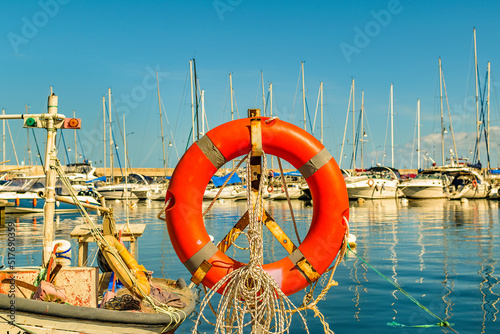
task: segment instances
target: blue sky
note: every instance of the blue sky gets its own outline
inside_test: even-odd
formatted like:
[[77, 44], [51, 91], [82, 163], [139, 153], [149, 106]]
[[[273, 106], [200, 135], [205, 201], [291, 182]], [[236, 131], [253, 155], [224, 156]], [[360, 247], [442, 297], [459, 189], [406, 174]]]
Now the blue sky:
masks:
[[[274, 113], [282, 119], [303, 126], [301, 84], [297, 90], [301, 61], [305, 62], [306, 96], [310, 114], [314, 116], [320, 82], [324, 82], [325, 145], [338, 161], [341, 147], [352, 77], [356, 84], [356, 110], [361, 106], [361, 90], [365, 91], [365, 108], [370, 140], [365, 145], [365, 167], [380, 161], [387, 165], [391, 163], [389, 146], [383, 162], [384, 146], [390, 145], [390, 133], [386, 135], [387, 114], [389, 103], [390, 84], [394, 83], [395, 168], [416, 167], [416, 154], [413, 145], [417, 99], [421, 99], [422, 125], [422, 151], [440, 162], [439, 84], [438, 57], [442, 58], [444, 72], [459, 156], [471, 156], [470, 151], [474, 149], [475, 125], [474, 79], [472, 49], [473, 26], [477, 29], [478, 60], [482, 84], [485, 77], [487, 62], [491, 61], [491, 162], [498, 167], [500, 128], [496, 74], [499, 43], [499, 3], [491, 1], [283, 1], [218, 0], [212, 1], [110, 1], [43, 0], [39, 1], [0, 1], [1, 53], [0, 108], [5, 108], [7, 113], [22, 113], [27, 104], [33, 113], [45, 112], [50, 85], [59, 97], [60, 112], [82, 118], [83, 126], [79, 133], [85, 156], [99, 166], [103, 166], [102, 98], [111, 87], [119, 121], [125, 113], [130, 162], [133, 167], [161, 167], [162, 161], [158, 101], [154, 71], [159, 71], [161, 95], [169, 121], [163, 119], [165, 135], [174, 145], [168, 149], [169, 166], [173, 166], [184, 151], [190, 128], [189, 60], [195, 58], [200, 86], [205, 92], [205, 108], [210, 129], [230, 119], [229, 72], [233, 77], [233, 87], [240, 117], [245, 115], [248, 108], [262, 107], [261, 70], [266, 89], [272, 81], [274, 96]], [[28, 161], [25, 131], [19, 121], [9, 121], [19, 160]], [[342, 166], [347, 167], [353, 147], [346, 146]], [[13, 151], [7, 135], [6, 158], [15, 161]], [[66, 146], [73, 146], [73, 131], [65, 133]], [[446, 152], [452, 147], [449, 130], [445, 142]], [[123, 164], [123, 145], [119, 145], [119, 153]], [[61, 145], [59, 157], [64, 161], [65, 155]], [[352, 129], [346, 137], [352, 144]], [[319, 121], [314, 132], [319, 138]], [[40, 130], [36, 139], [44, 141]]]

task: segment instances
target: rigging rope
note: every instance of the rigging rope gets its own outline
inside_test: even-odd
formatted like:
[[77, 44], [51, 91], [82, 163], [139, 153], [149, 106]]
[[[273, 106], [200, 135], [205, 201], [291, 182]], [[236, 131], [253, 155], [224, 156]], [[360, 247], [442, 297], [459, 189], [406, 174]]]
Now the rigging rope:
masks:
[[104, 237], [99, 228], [94, 222], [78, 199], [67, 176], [63, 172], [59, 160], [55, 159], [55, 166], [51, 166], [51, 168], [55, 169], [61, 181], [68, 191], [73, 201], [82, 215], [86, 224], [89, 226], [89, 230], [99, 247], [105, 247], [109, 252], [117, 261], [132, 283], [132, 287], [138, 292], [145, 301], [147, 301], [156, 312], [160, 313], [169, 314], [172, 324], [180, 321], [182, 312], [186, 316], [185, 312], [183, 310], [177, 309], [160, 302], [156, 299], [147, 295], [137, 283], [137, 279], [122, 259], [116, 248], [112, 247]]

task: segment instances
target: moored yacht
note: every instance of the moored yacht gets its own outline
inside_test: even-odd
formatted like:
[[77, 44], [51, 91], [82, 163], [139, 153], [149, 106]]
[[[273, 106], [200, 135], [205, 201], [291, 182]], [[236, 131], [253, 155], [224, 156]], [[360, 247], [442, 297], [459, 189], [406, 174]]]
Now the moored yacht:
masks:
[[429, 169], [430, 170], [425, 170], [414, 178], [405, 180], [402, 181], [399, 186], [401, 191], [407, 198], [416, 199], [444, 198], [446, 197], [445, 188], [449, 181], [445, 174], [440, 171]]
[[368, 169], [365, 174], [346, 177], [345, 180], [348, 193], [350, 199], [356, 199], [360, 198], [369, 199], [374, 199], [395, 198], [399, 197], [398, 186], [401, 180], [401, 177], [398, 170], [390, 167], [377, 166]]

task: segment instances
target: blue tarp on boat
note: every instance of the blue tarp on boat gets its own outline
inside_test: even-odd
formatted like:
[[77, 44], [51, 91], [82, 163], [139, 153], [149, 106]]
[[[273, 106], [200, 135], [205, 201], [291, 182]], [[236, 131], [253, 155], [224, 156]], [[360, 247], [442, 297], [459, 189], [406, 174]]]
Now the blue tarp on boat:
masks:
[[[227, 179], [228, 179], [231, 174], [227, 174], [227, 175], [220, 177], [213, 176], [212, 179], [211, 179], [215, 186], [218, 187], [222, 186]], [[232, 184], [241, 183], [242, 181], [239, 176], [238, 176], [235, 172], [229, 180], [227, 184], [228, 185]]]
[[500, 175], [500, 170], [489, 170], [490, 175], [491, 174]]
[[286, 172], [283, 174], [286, 176], [297, 176], [299, 177], [303, 175], [297, 170], [294, 171]]
[[102, 176], [85, 182], [86, 183], [92, 183], [102, 181], [106, 182], [106, 176]]

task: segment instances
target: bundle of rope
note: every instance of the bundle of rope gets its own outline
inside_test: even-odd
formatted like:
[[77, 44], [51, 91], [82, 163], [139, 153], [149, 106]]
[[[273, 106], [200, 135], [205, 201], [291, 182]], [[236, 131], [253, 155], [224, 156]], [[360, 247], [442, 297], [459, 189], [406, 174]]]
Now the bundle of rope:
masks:
[[[298, 311], [296, 307], [281, 290], [275, 280], [262, 268], [263, 256], [262, 222], [264, 178], [260, 179], [259, 189], [256, 197], [251, 195], [250, 159], [247, 157], [247, 204], [250, 220], [247, 233], [241, 233], [248, 238], [250, 257], [249, 263], [233, 271], [227, 275], [208, 291], [201, 304], [198, 319], [192, 332], [196, 332], [201, 317], [208, 321], [202, 313], [216, 292], [225, 285], [218, 307], [214, 333], [242, 333], [245, 327], [252, 326], [252, 332], [269, 333], [281, 333], [288, 332], [291, 324], [291, 318], [290, 314]], [[262, 174], [266, 176], [266, 158], [263, 154]], [[305, 318], [302, 314], [298, 312], [304, 324], [307, 334], [309, 332]]]

